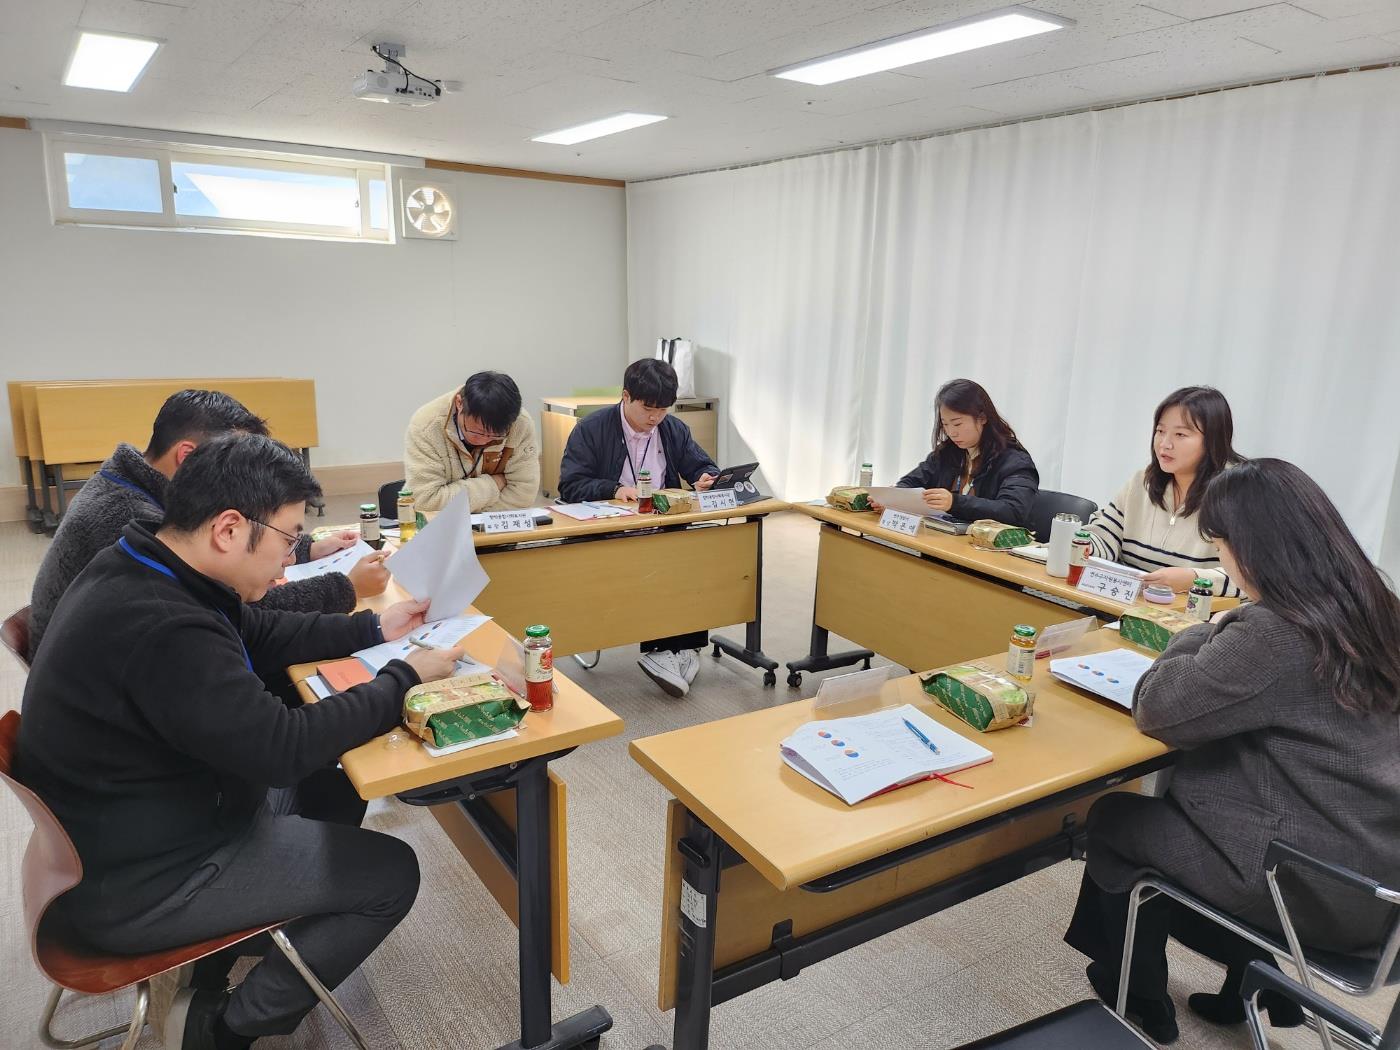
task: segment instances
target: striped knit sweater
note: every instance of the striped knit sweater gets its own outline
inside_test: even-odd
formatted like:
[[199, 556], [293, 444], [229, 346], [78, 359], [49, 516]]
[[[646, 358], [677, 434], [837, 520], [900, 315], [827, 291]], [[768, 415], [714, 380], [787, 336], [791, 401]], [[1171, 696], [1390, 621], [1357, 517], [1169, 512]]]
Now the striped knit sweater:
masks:
[[[1200, 577], [1211, 581], [1213, 594], [1235, 598], [1242, 592], [1221, 568], [1216, 546], [1201, 535], [1196, 515], [1176, 515], [1153, 504], [1144, 483], [1144, 471], [1137, 471], [1111, 503], [1095, 512], [1085, 528], [1090, 534], [1095, 555], [1149, 572], [1166, 567], [1179, 566], [1197, 569]], [[1169, 485], [1163, 497], [1170, 507], [1174, 505], [1174, 495]]]

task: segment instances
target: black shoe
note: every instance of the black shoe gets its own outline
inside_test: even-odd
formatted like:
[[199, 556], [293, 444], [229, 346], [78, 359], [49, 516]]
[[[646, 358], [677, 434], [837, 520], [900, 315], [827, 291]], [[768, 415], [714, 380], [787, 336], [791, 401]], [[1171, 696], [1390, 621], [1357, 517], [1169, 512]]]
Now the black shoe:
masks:
[[1230, 1026], [1242, 1024], [1247, 1016], [1242, 998], [1236, 993], [1220, 993], [1193, 993], [1188, 998], [1188, 1008], [1195, 1014], [1210, 1023], [1222, 1026]]
[[217, 1050], [214, 1035], [215, 1021], [221, 1016], [227, 1001], [227, 992], [185, 987], [177, 993], [165, 1021], [161, 1039], [166, 1050]]
[[[1130, 993], [1127, 998], [1125, 1017], [1139, 1026], [1146, 1035], [1158, 1044], [1167, 1045], [1174, 1043], [1179, 1037], [1179, 1030], [1175, 1017], [1175, 1007], [1169, 996], [1158, 1001]], [[1111, 973], [1101, 963], [1093, 962], [1086, 968], [1086, 976], [1097, 995], [1112, 1009], [1116, 1007], [1118, 984], [1117, 976]]]
[[[1194, 993], [1188, 999], [1188, 1006], [1196, 1015], [1213, 1024], [1228, 1026], [1242, 1024], [1246, 1018], [1245, 1002], [1238, 994], [1223, 991], [1219, 993]], [[1263, 990], [1259, 999], [1261, 1011], [1267, 1014], [1271, 1026], [1278, 1028], [1298, 1027], [1303, 1023], [1304, 1017], [1301, 1007], [1292, 1000], [1269, 990]]]
[[178, 992], [167, 1017], [162, 1034], [162, 1041], [166, 1050], [245, 1050], [254, 1042], [251, 1038], [239, 1036], [222, 1023], [231, 993], [225, 990], [186, 988]]

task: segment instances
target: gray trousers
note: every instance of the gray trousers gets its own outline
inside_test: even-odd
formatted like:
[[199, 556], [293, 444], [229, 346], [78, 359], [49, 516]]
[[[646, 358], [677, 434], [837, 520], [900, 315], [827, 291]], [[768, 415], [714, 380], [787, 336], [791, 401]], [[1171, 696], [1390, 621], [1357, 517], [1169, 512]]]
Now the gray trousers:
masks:
[[[351, 975], [410, 910], [419, 888], [419, 866], [412, 848], [398, 839], [362, 828], [285, 814], [285, 810], [297, 804], [296, 791], [270, 793], [268, 806], [243, 836], [211, 855], [171, 897], [109, 931], [92, 930], [90, 939], [106, 950], [136, 954], [191, 943], [240, 929], [297, 918], [286, 926], [287, 934], [313, 972], [332, 990]], [[269, 944], [263, 957], [232, 994], [224, 1021], [237, 1034], [252, 1037], [291, 1033], [319, 1000], [276, 947]]]

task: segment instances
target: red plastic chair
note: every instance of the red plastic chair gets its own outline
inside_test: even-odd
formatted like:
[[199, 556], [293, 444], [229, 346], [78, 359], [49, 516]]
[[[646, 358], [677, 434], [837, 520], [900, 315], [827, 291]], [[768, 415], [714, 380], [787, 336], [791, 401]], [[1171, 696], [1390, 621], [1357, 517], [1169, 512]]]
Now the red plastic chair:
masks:
[[[121, 1050], [135, 1048], [146, 1022], [151, 978], [263, 933], [267, 932], [357, 1046], [366, 1050], [368, 1045], [332, 995], [305, 964], [278, 923], [251, 928], [193, 944], [141, 955], [112, 955], [86, 946], [78, 935], [49, 910], [55, 900], [82, 881], [82, 861], [65, 830], [44, 801], [12, 776], [21, 716], [12, 710], [0, 717], [0, 776], [28, 810], [34, 826], [22, 863], [21, 883], [24, 915], [34, 961], [41, 972], [54, 984], [40, 1024], [40, 1038], [46, 1046], [64, 1050], [77, 1050], [126, 1032]], [[135, 985], [137, 990], [131, 1022], [77, 1040], [64, 1040], [52, 1034], [51, 1025], [64, 990], [91, 995], [117, 991]], [[10, 647], [7, 620], [5, 644]]]

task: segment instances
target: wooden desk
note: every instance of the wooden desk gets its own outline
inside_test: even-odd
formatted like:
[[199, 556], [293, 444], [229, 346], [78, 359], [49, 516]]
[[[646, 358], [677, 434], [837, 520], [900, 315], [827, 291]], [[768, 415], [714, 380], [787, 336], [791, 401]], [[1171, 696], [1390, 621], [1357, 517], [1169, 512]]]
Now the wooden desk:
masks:
[[[917, 784], [849, 806], [787, 767], [779, 756], [778, 742], [814, 716], [814, 701], [803, 701], [633, 741], [632, 757], [676, 797], [670, 804], [659, 994], [661, 1009], [676, 1005], [674, 1050], [697, 1050], [707, 1045], [710, 1007], [772, 981], [793, 977], [804, 967], [1073, 855], [1082, 847], [1084, 814], [1097, 796], [1170, 764], [1167, 747], [1137, 731], [1128, 713], [1051, 678], [1046, 661], [1038, 661], [1034, 682], [1037, 693], [1034, 725], [980, 735], [927, 699], [914, 675], [888, 683], [880, 697], [827, 710], [831, 716], [848, 716], [909, 702], [994, 752], [994, 761], [955, 775], [971, 791], [935, 781]], [[1076, 652], [1101, 651], [1125, 645], [1116, 632], [1097, 631], [1082, 640]], [[1004, 667], [1004, 651], [987, 660]]]
[[[1074, 588], [1047, 573], [1044, 566], [1001, 550], [978, 550], [968, 538], [924, 529], [914, 538], [880, 528], [875, 512], [846, 512], [823, 506], [793, 503], [792, 508], [822, 522], [810, 649], [808, 656], [788, 663], [788, 685], [800, 686], [802, 672], [830, 669], [868, 660], [875, 652], [914, 671], [948, 665], [970, 653], [1004, 649], [1014, 625], [1027, 624], [1040, 628], [1092, 614], [1107, 623], [1120, 617], [1130, 606]], [[837, 654], [828, 653], [829, 634], [833, 632], [866, 648]], [[1237, 601], [1217, 598], [1216, 609], [1232, 607]], [[1185, 596], [1178, 596], [1175, 608], [1184, 609]]]
[[[171, 394], [189, 387], [213, 388], [229, 394], [268, 422], [270, 434], [309, 457], [309, 449], [318, 443], [314, 381], [271, 377], [205, 378], [66, 381], [21, 381], [8, 384], [12, 427], [18, 451], [22, 444], [29, 484], [31, 524], [52, 532], [64, 510], [66, 489], [90, 475], [121, 441], [143, 446], [160, 406]], [[48, 484], [56, 486], [57, 511], [49, 503]], [[42, 509], [34, 495], [36, 483], [42, 490]]]
[[[556, 499], [559, 495], [560, 464], [568, 437], [580, 418], [591, 413], [617, 404], [618, 396], [572, 396], [568, 397], [547, 397], [543, 399], [541, 418], [541, 487], [546, 496]], [[718, 397], [697, 397], [678, 400], [672, 411], [689, 426], [698, 444], [722, 467], [718, 460]]]
[[715, 655], [725, 654], [764, 673], [764, 686], [775, 685], [778, 664], [762, 651], [763, 517], [788, 508], [782, 501], [765, 499], [734, 510], [669, 516], [641, 515], [581, 522], [554, 513], [554, 523], [527, 533], [475, 535], [477, 552], [492, 581], [475, 603], [518, 638], [529, 624], [546, 623], [551, 627], [556, 657], [591, 652], [615, 646], [740, 623], [747, 625], [743, 645], [720, 638], [711, 640]]
[[[569, 978], [567, 887], [566, 791], [563, 781], [548, 765], [581, 744], [621, 733], [623, 721], [575, 683], [556, 671], [558, 693], [553, 710], [528, 714], [516, 737], [438, 758], [430, 757], [406, 730], [398, 730], [402, 741], [393, 748], [383, 736], [343, 754], [341, 765], [363, 799], [394, 795], [409, 805], [426, 806], [519, 930], [521, 1039], [502, 1048], [536, 1047], [552, 1050], [592, 1045], [613, 1023], [605, 1009], [596, 1005], [555, 1024], [552, 1018], [550, 972], [565, 984]], [[498, 624], [489, 621], [463, 640], [467, 655], [494, 665], [508, 635]], [[315, 700], [305, 680], [316, 673], [314, 663], [289, 667], [288, 673], [304, 700]], [[386, 593], [361, 604], [365, 608], [382, 609], [407, 596], [392, 583]]]

